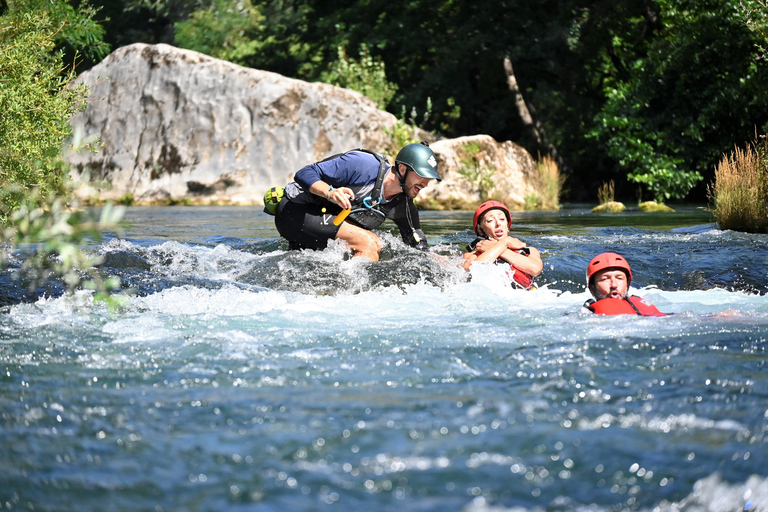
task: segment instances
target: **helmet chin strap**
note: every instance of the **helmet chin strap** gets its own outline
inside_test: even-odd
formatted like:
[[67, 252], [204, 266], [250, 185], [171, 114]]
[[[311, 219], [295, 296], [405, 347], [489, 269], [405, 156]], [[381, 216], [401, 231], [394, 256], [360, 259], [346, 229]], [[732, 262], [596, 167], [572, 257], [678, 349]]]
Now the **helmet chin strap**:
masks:
[[406, 190], [406, 186], [405, 185], [407, 173], [409, 169], [406, 166], [406, 171], [404, 175], [400, 175], [399, 165], [401, 164], [396, 164], [396, 168], [395, 171], [399, 181], [401, 188], [401, 189], [405, 194]]
[[409, 225], [412, 231], [412, 235], [414, 239], [417, 243], [421, 241], [421, 238], [415, 228], [414, 228], [410, 210], [407, 203], [412, 200], [407, 194], [405, 185], [407, 173], [411, 169], [406, 166], [406, 170], [404, 175], [400, 175], [399, 165], [401, 164], [396, 164], [395, 172], [397, 176], [402, 190], [405, 196], [406, 204], [406, 217]]

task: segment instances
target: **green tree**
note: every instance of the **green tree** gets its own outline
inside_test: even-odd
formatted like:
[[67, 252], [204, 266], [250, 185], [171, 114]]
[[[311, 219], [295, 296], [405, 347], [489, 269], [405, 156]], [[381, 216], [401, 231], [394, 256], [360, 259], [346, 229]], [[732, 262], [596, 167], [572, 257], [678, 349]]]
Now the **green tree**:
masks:
[[197, 51], [244, 66], [276, 72], [286, 76], [312, 80], [316, 79], [331, 61], [328, 57], [337, 48], [325, 45], [325, 38], [317, 32], [318, 22], [315, 17], [315, 5], [326, 5], [315, 0], [301, 2], [288, 0], [275, 0], [254, 2], [250, 0], [215, 0], [206, 6], [192, 12], [186, 20], [178, 21], [174, 26], [176, 43], [181, 47]]
[[63, 164], [59, 156], [63, 140], [70, 134], [68, 117], [84, 104], [84, 88], [66, 88], [73, 71], [66, 72], [59, 53], [53, 53], [55, 29], [46, 13], [34, 14], [29, 12], [15, 13], [11, 12], [2, 17], [3, 25], [0, 31], [0, 74], [4, 82], [0, 92], [0, 183], [5, 193], [0, 209], [0, 224], [7, 224], [11, 212], [19, 207], [33, 189], [38, 189], [42, 196], [60, 193], [65, 178]]
[[208, 9], [194, 11], [188, 19], [175, 23], [175, 41], [180, 47], [195, 50], [213, 57], [239, 64], [245, 64], [256, 55], [265, 46], [269, 44], [269, 39], [266, 35], [266, 19], [250, 0], [235, 2], [231, 0], [214, 0]]
[[458, 0], [119, 0], [90, 0], [110, 17], [106, 37], [116, 45], [136, 41], [169, 43], [168, 29], [175, 26], [176, 44], [244, 65], [306, 80], [334, 80], [340, 47], [350, 56], [365, 53], [386, 72], [386, 80], [398, 88], [386, 107], [392, 114], [424, 108], [429, 98], [433, 105], [425, 128], [446, 136], [486, 133], [498, 139], [521, 142], [534, 154], [549, 152], [535, 139], [531, 139], [506, 82], [503, 63], [509, 56], [526, 106], [575, 176], [567, 182], [573, 199], [592, 198], [599, 184], [614, 179], [618, 196], [634, 192], [642, 184], [652, 196], [666, 200], [685, 196], [692, 187], [701, 198], [722, 153], [748, 140], [768, 122], [768, 100], [762, 86], [766, 81], [765, 0]]
[[747, 0], [740, 4], [740, 14], [748, 28], [752, 31], [756, 33], [761, 40], [760, 46], [763, 53], [763, 58], [768, 57], [768, 50], [765, 45], [768, 45], [768, 0]]
[[109, 52], [110, 46], [104, 41], [105, 29], [96, 19], [99, 9], [92, 6], [87, 0], [78, 2], [76, 6], [65, 0], [6, 0], [8, 13], [14, 15], [44, 13], [48, 23], [55, 28], [52, 38], [57, 50], [63, 50], [65, 60], [74, 63], [79, 58], [78, 53], [90, 61], [103, 59]]
[[[161, 43], [174, 45], [174, 23], [185, 20], [193, 12], [210, 4], [211, 0], [87, 0], [98, 14], [99, 25], [104, 28], [104, 43], [114, 49], [136, 43], [156, 44]], [[88, 69], [100, 62], [101, 58], [92, 58], [85, 57], [78, 67], [78, 71]], [[80, 0], [72, 0], [73, 3]]]
[[375, 102], [380, 109], [385, 109], [397, 91], [397, 85], [387, 80], [385, 65], [381, 59], [372, 57], [367, 45], [363, 43], [360, 48], [359, 60], [349, 58], [343, 46], [338, 48], [338, 59], [332, 66], [329, 72], [323, 77], [323, 81], [360, 92]]
[[[11, 3], [0, 17], [0, 74], [3, 78], [0, 94], [0, 223], [3, 239], [11, 242], [11, 247], [30, 246], [33, 252], [24, 263], [32, 287], [51, 276], [60, 276], [70, 288], [80, 283], [80, 270], [91, 275], [86, 285], [104, 291], [116, 286], [115, 281], [103, 280], [93, 266], [96, 261], [82, 250], [88, 239], [99, 238], [101, 228], [114, 227], [120, 216], [120, 211], [106, 208], [97, 222], [84, 214], [70, 212], [68, 173], [61, 157], [62, 146], [71, 133], [69, 118], [71, 114], [84, 107], [88, 91], [83, 85], [72, 86], [73, 68], [64, 66], [62, 59], [63, 50], [55, 51], [56, 41], [68, 19], [54, 24], [48, 10], [35, 11], [26, 3], [23, 9], [15, 10], [19, 3]], [[0, 263], [6, 258], [4, 250], [0, 255]]]
[[728, 148], [750, 139], [757, 125], [763, 132], [768, 125], [768, 94], [764, 85], [768, 79], [768, 66], [761, 56], [755, 35], [748, 30], [744, 22], [741, 2], [725, 0], [657, 0], [651, 23], [646, 19], [636, 22], [645, 28], [640, 45], [615, 31], [611, 44], [603, 47], [603, 69], [599, 71], [605, 102], [589, 134], [601, 141], [607, 154], [628, 172], [628, 178], [647, 187], [657, 201], [683, 198], [704, 176], [711, 177], [714, 166]]

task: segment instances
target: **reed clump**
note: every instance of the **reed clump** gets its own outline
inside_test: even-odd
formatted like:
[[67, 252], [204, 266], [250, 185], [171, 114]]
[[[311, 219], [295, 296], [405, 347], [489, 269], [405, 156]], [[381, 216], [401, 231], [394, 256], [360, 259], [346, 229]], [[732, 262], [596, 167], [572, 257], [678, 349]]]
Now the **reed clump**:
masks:
[[764, 134], [744, 149], [735, 148], [734, 152], [724, 157], [715, 169], [715, 182], [710, 185], [708, 193], [715, 220], [720, 228], [753, 233], [768, 233], [768, 140]]
[[615, 183], [613, 179], [609, 182], [605, 182], [599, 187], [597, 195], [598, 195], [599, 204], [604, 204], [615, 201]]
[[615, 183], [613, 179], [609, 182], [604, 182], [598, 189], [597, 195], [598, 197], [599, 205], [592, 209], [592, 213], [621, 213], [625, 211], [625, 206], [623, 203], [615, 201]]
[[537, 161], [538, 171], [531, 182], [535, 192], [525, 197], [525, 203], [524, 208], [527, 210], [560, 210], [560, 205], [559, 200], [565, 181], [565, 176], [562, 175], [558, 164], [552, 157], [546, 156]]

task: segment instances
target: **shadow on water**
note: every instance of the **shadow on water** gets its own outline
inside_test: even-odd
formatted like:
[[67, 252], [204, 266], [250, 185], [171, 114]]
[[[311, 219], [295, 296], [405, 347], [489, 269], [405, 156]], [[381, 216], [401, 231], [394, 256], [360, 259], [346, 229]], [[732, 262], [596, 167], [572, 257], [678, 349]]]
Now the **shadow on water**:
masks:
[[[457, 270], [467, 243], [475, 237], [471, 229], [472, 212], [421, 212], [421, 224], [430, 241], [431, 253], [426, 255], [403, 245], [392, 223], [385, 224], [382, 260], [376, 264], [350, 257], [343, 244], [333, 244], [325, 251], [288, 251], [287, 243], [278, 236], [271, 218], [256, 207], [169, 207], [165, 208], [129, 208], [126, 218], [129, 225], [121, 238], [111, 237], [102, 247], [93, 247], [105, 256], [103, 267], [111, 274], [120, 278], [124, 288], [140, 295], [152, 294], [171, 287], [188, 285], [212, 290], [227, 284], [250, 290], [264, 288], [322, 295], [360, 292], [374, 289], [423, 283], [441, 287], [467, 279], [463, 271]], [[635, 287], [654, 285], [666, 291], [720, 289], [762, 294], [768, 293], [767, 236], [717, 230], [708, 211], [694, 206], [684, 206], [670, 214], [627, 212], [620, 214], [594, 214], [581, 205], [572, 205], [555, 212], [513, 212], [513, 235], [540, 249], [545, 269], [536, 284], [575, 293], [584, 291], [584, 270], [591, 257], [606, 250], [624, 254], [632, 264]], [[25, 288], [23, 279], [17, 279], [18, 261], [12, 261], [0, 279], [0, 304], [14, 304], [62, 294], [62, 286], [54, 284], [29, 292]]]

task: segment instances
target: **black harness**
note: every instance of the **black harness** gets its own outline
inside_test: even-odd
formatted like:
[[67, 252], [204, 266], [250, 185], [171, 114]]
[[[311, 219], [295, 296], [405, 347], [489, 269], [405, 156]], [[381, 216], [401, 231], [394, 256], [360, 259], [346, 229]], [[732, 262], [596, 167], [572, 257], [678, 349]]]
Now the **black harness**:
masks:
[[[348, 218], [361, 227], [370, 230], [378, 228], [386, 219], [386, 214], [379, 206], [381, 203], [381, 191], [388, 168], [388, 161], [383, 155], [366, 149], [356, 149], [351, 151], [364, 152], [372, 155], [379, 161], [379, 166], [376, 180], [374, 186], [369, 195], [364, 198], [356, 198], [351, 201], [352, 208]], [[329, 160], [350, 152], [348, 152], [325, 159]]]
[[[356, 198], [351, 201], [352, 208], [347, 218], [364, 229], [371, 230], [378, 228], [386, 219], [387, 214], [381, 207], [383, 182], [389, 167], [389, 162], [382, 154], [366, 149], [355, 149], [342, 153], [336, 154], [326, 158], [323, 162], [337, 158], [352, 152], [362, 152], [370, 154], [378, 160], [379, 166], [376, 180], [370, 194], [363, 198]], [[416, 244], [421, 242], [421, 237], [413, 225], [410, 209], [412, 203], [408, 205], [410, 199], [405, 195], [406, 204], [405, 209], [407, 221]], [[397, 173], [401, 187], [405, 193], [405, 178]]]

